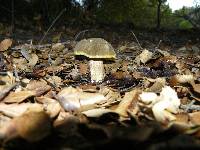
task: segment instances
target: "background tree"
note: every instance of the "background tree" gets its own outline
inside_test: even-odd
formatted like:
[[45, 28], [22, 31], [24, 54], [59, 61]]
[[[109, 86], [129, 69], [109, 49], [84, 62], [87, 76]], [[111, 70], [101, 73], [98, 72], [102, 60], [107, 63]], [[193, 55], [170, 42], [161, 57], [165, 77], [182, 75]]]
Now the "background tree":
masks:
[[157, 0], [157, 29], [160, 29], [161, 17], [161, 6], [168, 0]]

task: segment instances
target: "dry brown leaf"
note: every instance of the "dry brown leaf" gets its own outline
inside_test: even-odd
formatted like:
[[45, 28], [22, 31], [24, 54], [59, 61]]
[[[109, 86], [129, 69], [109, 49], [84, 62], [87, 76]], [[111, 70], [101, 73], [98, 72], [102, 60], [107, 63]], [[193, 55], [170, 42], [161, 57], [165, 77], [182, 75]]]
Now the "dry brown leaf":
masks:
[[57, 86], [55, 87], [59, 87], [62, 83], [62, 79], [58, 76], [52, 76], [50, 77], [49, 77], [47, 81], [51, 83], [51, 84]]
[[189, 83], [193, 81], [194, 80], [194, 76], [192, 74], [190, 75], [176, 75], [171, 77], [169, 81], [170, 85], [172, 86], [176, 86], [180, 84], [181, 83]]
[[3, 82], [5, 83], [3, 84], [10, 85], [15, 84], [15, 82], [16, 78], [14, 76], [12, 72], [8, 71], [6, 76], [2, 76], [4, 75], [0, 76], [0, 81]]
[[0, 114], [0, 129], [4, 127], [11, 119], [11, 118], [2, 114]]
[[90, 105], [96, 105], [94, 104], [99, 103], [107, 100], [102, 94], [96, 93], [83, 92], [82, 90], [71, 87], [67, 87], [69, 88], [64, 88], [63, 90], [58, 93], [57, 98], [62, 106], [66, 111], [72, 111], [80, 109], [82, 106], [82, 109]]
[[43, 109], [42, 105], [40, 104], [33, 103], [29, 103], [13, 104], [8, 104], [0, 103], [0, 112], [5, 115], [11, 117], [16, 117], [21, 115], [29, 109], [34, 109], [32, 108], [36, 109], [34, 110]]
[[16, 69], [19, 70], [27, 70], [28, 68], [27, 62], [25, 58], [19, 57], [21, 58], [13, 58], [13, 60], [12, 60], [14, 65], [16, 65]]
[[117, 102], [121, 99], [120, 93], [119, 92], [115, 92], [108, 88], [108, 87], [104, 87], [100, 89], [99, 93], [103, 94], [106, 98], [107, 100], [105, 104], [102, 105], [105, 106], [107, 105], [108, 106]]
[[0, 85], [0, 102], [16, 85], [17, 84], [12, 84], [14, 85]]
[[5, 40], [1, 41], [0, 46], [0, 51], [6, 51], [10, 46], [11, 48], [12, 42], [12, 40], [10, 39], [3, 39]]
[[3, 138], [3, 140], [7, 140], [5, 141], [18, 137], [20, 137], [30, 142], [35, 142], [40, 140], [47, 136], [50, 132], [51, 128], [51, 122], [49, 116], [43, 111], [35, 111], [31, 110], [26, 112], [20, 116], [15, 118], [7, 123], [3, 128], [0, 128], [0, 132]]
[[176, 117], [176, 122], [178, 122], [188, 124], [189, 122], [189, 115], [186, 113], [180, 113], [175, 115]]
[[[70, 116], [72, 116], [72, 114], [68, 112], [61, 111], [57, 117], [54, 121], [53, 125], [56, 126], [59, 124], [61, 123], [59, 122], [62, 122], [67, 118]], [[73, 114], [73, 116], [74, 116], [74, 115]]]
[[79, 71], [81, 75], [87, 74], [88, 72], [88, 65], [83, 63], [79, 64]]
[[53, 44], [52, 47], [52, 51], [56, 51], [57, 52], [61, 51], [66, 47], [61, 43], [55, 43], [57, 44]]
[[39, 81], [33, 80], [27, 85], [26, 89], [27, 87], [27, 90], [29, 90], [35, 93], [34, 95], [36, 96], [40, 96], [46, 92], [48, 92], [51, 88], [51, 86], [47, 85], [47, 83], [43, 81]]
[[153, 66], [157, 68], [158, 67], [162, 66], [163, 64], [167, 65], [174, 64], [177, 62], [177, 57], [172, 55], [167, 56], [161, 57], [161, 58], [156, 60], [153, 64]]
[[31, 56], [29, 60], [28, 66], [34, 67], [37, 63], [39, 59], [37, 55], [35, 54], [34, 54], [29, 55]]
[[99, 108], [95, 109], [93, 109], [85, 111], [82, 112], [82, 114], [86, 115], [88, 117], [93, 117], [97, 118], [105, 114], [109, 113], [113, 113], [115, 112], [109, 109]]
[[139, 90], [133, 90], [129, 92], [124, 93], [126, 94], [125, 95], [122, 100], [119, 104], [117, 108], [116, 107], [115, 112], [122, 116], [123, 117], [128, 117], [128, 113], [127, 112], [129, 108], [134, 102], [135, 104], [138, 99], [138, 96], [140, 92]]
[[144, 49], [140, 55], [139, 55], [135, 58], [135, 62], [139, 65], [141, 63], [145, 64], [145, 63], [151, 59], [153, 55], [153, 53], [145, 49]]
[[3, 102], [4, 101], [6, 103], [19, 103], [25, 100], [30, 97], [34, 96], [35, 92], [31, 91], [19, 91], [17, 92], [10, 92], [8, 96], [4, 98]]
[[116, 79], [121, 79], [128, 78], [132, 78], [132, 77], [128, 72], [118, 71], [113, 73], [112, 72], [112, 76]]
[[155, 104], [153, 105], [152, 110], [153, 113], [156, 120], [160, 122], [165, 124], [169, 122], [170, 121], [176, 120], [176, 117], [173, 115], [179, 112], [180, 100], [177, 95], [176, 91], [170, 87], [168, 86], [164, 86], [166, 87], [163, 87], [161, 92], [159, 96], [158, 96]]
[[61, 106], [60, 106], [59, 102], [54, 99], [52, 99], [47, 97], [41, 96], [43, 97], [36, 97], [36, 100], [44, 104], [43, 105], [43, 106], [45, 110], [47, 113], [48, 115], [49, 113], [50, 118], [53, 118], [57, 116], [61, 110]]
[[47, 72], [50, 73], [54, 73], [52, 72], [56, 73], [54, 72], [60, 72], [65, 68], [61, 65], [59, 66], [50, 66], [46, 68]]
[[189, 113], [189, 119], [193, 125], [200, 125], [200, 112], [199, 111], [197, 112]]
[[85, 84], [79, 85], [79, 88], [83, 90], [85, 92], [94, 92], [92, 93], [97, 92], [97, 86], [91, 83], [92, 84], [87, 83], [89, 84]]
[[148, 92], [153, 92], [157, 93], [161, 91], [164, 86], [165, 86], [166, 82], [165, 78], [156, 78], [154, 81], [153, 85], [146, 90]]

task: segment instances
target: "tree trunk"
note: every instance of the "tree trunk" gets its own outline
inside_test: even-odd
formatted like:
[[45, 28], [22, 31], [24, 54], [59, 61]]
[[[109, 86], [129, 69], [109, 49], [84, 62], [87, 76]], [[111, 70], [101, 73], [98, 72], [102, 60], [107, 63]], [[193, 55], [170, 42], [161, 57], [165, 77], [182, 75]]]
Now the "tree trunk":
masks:
[[158, 0], [157, 13], [157, 29], [159, 30], [160, 29], [161, 15], [161, 10], [162, 0]]

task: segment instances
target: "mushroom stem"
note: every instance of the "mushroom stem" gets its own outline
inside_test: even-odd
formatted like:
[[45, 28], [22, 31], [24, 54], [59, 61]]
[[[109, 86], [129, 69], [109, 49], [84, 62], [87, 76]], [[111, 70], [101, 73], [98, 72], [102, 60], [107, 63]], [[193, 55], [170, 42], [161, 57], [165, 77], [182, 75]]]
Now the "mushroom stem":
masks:
[[91, 82], [102, 82], [104, 78], [105, 74], [104, 72], [104, 68], [103, 61], [99, 60], [90, 60], [89, 63], [90, 68]]

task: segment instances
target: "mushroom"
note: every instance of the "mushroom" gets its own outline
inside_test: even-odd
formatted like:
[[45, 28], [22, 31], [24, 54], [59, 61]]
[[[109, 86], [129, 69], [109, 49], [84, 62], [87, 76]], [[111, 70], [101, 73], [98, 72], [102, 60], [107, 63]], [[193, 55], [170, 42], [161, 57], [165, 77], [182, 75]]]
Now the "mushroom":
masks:
[[105, 76], [103, 61], [104, 60], [113, 60], [116, 58], [116, 54], [113, 48], [110, 43], [109, 43], [105, 40], [101, 38], [90, 38], [88, 39], [84, 39], [77, 43], [74, 49], [74, 54], [77, 55], [81, 55], [85, 56], [89, 58], [89, 63], [91, 79], [91, 82], [97, 82], [95, 83], [102, 82]]

